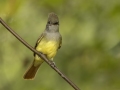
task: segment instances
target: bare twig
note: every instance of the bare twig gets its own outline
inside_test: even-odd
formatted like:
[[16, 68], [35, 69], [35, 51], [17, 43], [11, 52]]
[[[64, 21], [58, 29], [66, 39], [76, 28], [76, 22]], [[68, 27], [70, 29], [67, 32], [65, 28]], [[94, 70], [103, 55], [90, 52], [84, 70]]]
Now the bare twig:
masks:
[[49, 61], [46, 57], [46, 56], [41, 53], [37, 51], [25, 41], [15, 32], [1, 19], [3, 18], [0, 18], [0, 23], [10, 32], [22, 43], [33, 52], [35, 53], [39, 56], [50, 66], [51, 66], [51, 68], [55, 70], [62, 78], [66, 81], [76, 90], [80, 90], [75, 84], [62, 73], [56, 66], [57, 65], [54, 65], [50, 62]]

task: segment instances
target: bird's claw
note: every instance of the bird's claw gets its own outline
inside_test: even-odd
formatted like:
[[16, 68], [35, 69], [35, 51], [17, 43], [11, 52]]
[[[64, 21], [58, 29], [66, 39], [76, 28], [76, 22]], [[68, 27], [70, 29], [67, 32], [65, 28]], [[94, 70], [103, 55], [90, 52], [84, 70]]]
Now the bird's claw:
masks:
[[50, 62], [51, 66], [55, 67], [56, 65], [54, 64], [56, 63], [50, 60]]

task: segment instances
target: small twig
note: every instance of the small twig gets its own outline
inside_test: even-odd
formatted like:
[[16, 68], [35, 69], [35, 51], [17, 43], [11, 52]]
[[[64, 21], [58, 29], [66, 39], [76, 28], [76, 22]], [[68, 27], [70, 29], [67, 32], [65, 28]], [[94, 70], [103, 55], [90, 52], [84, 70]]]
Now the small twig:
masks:
[[76, 90], [80, 90], [75, 84], [62, 73], [56, 66], [57, 65], [54, 65], [50, 62], [49, 61], [44, 54], [41, 53], [37, 51], [25, 41], [15, 32], [13, 32], [15, 31], [11, 29], [2, 19], [1, 17], [0, 19], [0, 23], [10, 32], [22, 43], [33, 52], [35, 53], [39, 56], [50, 66], [51, 66], [51, 68], [55, 70], [62, 78], [66, 81]]

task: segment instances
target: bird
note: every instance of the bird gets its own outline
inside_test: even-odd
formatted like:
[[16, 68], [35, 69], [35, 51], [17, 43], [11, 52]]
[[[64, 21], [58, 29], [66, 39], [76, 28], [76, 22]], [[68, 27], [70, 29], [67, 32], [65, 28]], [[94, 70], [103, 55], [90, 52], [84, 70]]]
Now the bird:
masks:
[[[53, 12], [52, 12], [48, 14], [48, 19], [45, 30], [43, 32], [38, 39], [36, 43], [34, 48], [39, 52], [45, 55], [47, 58], [48, 59], [52, 62], [53, 62], [53, 58], [54, 58], [59, 48], [60, 50], [62, 43], [62, 37], [59, 31], [59, 19], [57, 15]], [[30, 67], [25, 73], [23, 77], [25, 79], [34, 79], [35, 76], [39, 68], [44, 61], [44, 60], [35, 53], [34, 54], [34, 59], [32, 65]]]

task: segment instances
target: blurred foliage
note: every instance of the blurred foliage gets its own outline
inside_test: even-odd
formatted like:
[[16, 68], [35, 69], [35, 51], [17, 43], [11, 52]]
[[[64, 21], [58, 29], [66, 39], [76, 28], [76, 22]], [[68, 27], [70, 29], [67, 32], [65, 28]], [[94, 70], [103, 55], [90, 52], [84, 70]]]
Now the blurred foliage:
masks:
[[[120, 90], [120, 31], [120, 0], [0, 0], [0, 17], [4, 19], [11, 28], [13, 29], [32, 46], [34, 47], [36, 41], [39, 36], [44, 29], [47, 21], [47, 15], [51, 12], [55, 12], [59, 16], [60, 22], [60, 32], [63, 38], [63, 43], [61, 48], [58, 52], [54, 60], [59, 69], [83, 90]], [[1, 25], [0, 26], [0, 90], [73, 90], [60, 76], [45, 63], [41, 66], [36, 76], [35, 80], [31, 81], [22, 79], [22, 77], [25, 71], [29, 66], [32, 62], [33, 58], [33, 53], [29, 50], [22, 44]]]

